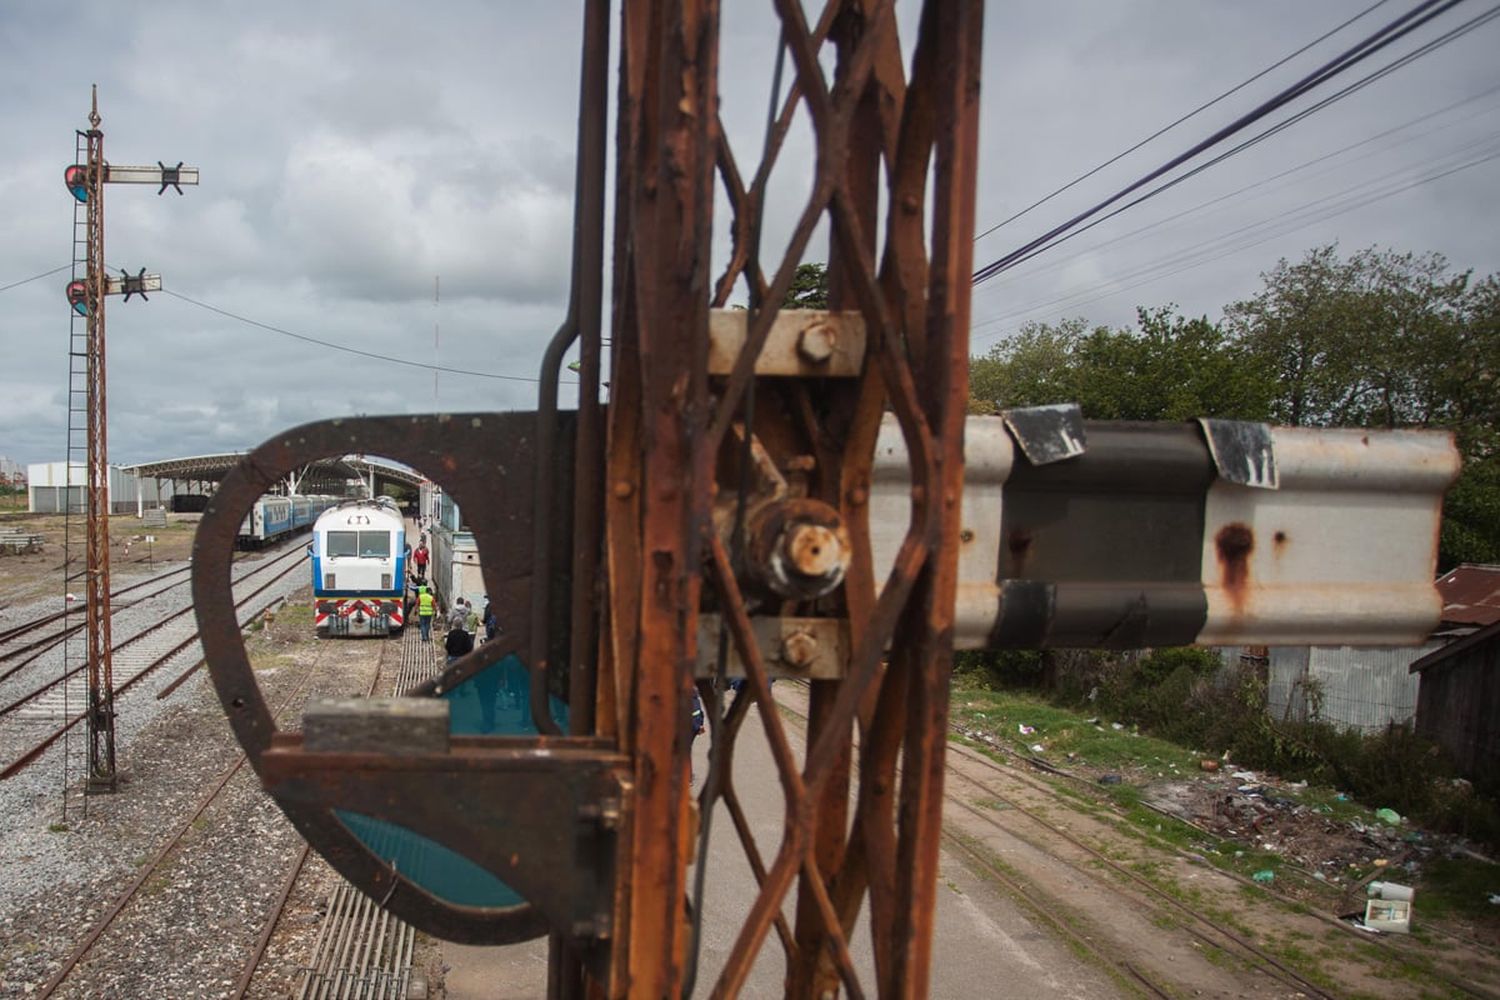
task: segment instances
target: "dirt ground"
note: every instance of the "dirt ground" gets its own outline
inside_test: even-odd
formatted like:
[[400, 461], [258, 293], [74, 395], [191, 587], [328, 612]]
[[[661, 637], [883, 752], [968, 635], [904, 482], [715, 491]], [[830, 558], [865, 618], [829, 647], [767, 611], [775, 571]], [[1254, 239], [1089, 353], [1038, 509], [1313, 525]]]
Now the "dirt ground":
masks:
[[[40, 553], [14, 554], [0, 551], [0, 607], [63, 593], [62, 567], [66, 518], [58, 514], [0, 513], [0, 527], [11, 527], [42, 534], [45, 539]], [[125, 579], [162, 564], [181, 564], [190, 558], [195, 528], [202, 515], [197, 513], [167, 513], [167, 528], [145, 528], [141, 519], [131, 513], [114, 515], [110, 520], [110, 558], [112, 578]], [[75, 514], [71, 528], [80, 552], [85, 529], [85, 518]]]

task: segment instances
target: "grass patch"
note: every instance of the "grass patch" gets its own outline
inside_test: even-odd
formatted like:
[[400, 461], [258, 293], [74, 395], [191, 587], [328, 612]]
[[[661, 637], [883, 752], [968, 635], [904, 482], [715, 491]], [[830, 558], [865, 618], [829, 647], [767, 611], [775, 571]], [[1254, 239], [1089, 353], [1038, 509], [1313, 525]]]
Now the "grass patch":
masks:
[[1500, 896], [1500, 865], [1465, 858], [1433, 861], [1424, 864], [1415, 908], [1420, 914], [1435, 917], [1459, 916], [1493, 925], [1500, 924], [1500, 906], [1489, 901], [1491, 895]]
[[[1107, 718], [1093, 724], [1079, 713], [1052, 704], [1037, 695], [1018, 691], [1000, 691], [969, 687], [954, 690], [951, 708], [953, 720], [967, 728], [985, 730], [1004, 746], [1021, 754], [1038, 756], [1058, 766], [1086, 764], [1102, 769], [1125, 768], [1154, 769], [1167, 773], [1197, 770], [1197, 757], [1177, 745], [1145, 735], [1128, 727], [1116, 731]], [[1020, 731], [1023, 724], [1035, 730], [1028, 734]], [[1040, 744], [1044, 749], [1038, 754], [1029, 748]]]
[[48, 825], [48, 832], [55, 833], [64, 833], [70, 831], [70, 824], [63, 822], [55, 822]]

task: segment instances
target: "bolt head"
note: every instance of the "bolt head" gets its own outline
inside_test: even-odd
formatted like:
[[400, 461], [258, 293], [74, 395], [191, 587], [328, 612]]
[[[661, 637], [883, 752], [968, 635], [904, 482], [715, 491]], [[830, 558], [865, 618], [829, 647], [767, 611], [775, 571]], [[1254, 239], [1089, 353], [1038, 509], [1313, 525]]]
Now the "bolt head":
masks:
[[837, 331], [833, 325], [825, 321], [819, 321], [803, 329], [799, 336], [797, 347], [798, 353], [805, 361], [815, 364], [825, 364], [832, 357], [837, 341]]
[[787, 636], [782, 640], [781, 658], [789, 666], [800, 669], [806, 669], [818, 655], [819, 647], [817, 639], [808, 632], [799, 631]]

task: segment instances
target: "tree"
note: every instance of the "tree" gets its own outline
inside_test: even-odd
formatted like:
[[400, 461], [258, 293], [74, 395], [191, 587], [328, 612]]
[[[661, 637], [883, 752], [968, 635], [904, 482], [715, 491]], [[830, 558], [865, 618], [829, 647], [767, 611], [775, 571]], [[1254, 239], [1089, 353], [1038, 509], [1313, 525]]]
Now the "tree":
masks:
[[1113, 330], [1102, 326], [1090, 330], [1081, 318], [1055, 324], [1027, 324], [1016, 337], [993, 348], [988, 356], [971, 362], [971, 408], [978, 412], [1060, 402], [1077, 402], [1090, 419], [1183, 420], [1203, 416], [1243, 419], [1266, 419], [1272, 388], [1266, 373], [1207, 318], [1186, 319], [1170, 307], [1138, 310], [1136, 327]]
[[828, 278], [826, 264], [815, 262], [799, 264], [781, 307], [787, 309], [818, 309], [823, 310], [828, 308]]

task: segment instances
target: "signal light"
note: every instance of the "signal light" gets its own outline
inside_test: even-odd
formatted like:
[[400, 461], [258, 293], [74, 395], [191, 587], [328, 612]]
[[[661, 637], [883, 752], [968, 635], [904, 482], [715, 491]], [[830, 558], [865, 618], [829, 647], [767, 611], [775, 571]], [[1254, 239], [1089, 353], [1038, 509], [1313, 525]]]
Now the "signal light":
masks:
[[72, 195], [80, 202], [86, 203], [88, 199], [87, 180], [87, 172], [84, 166], [75, 164], [65, 168], [65, 183]]
[[81, 280], [76, 280], [69, 283], [66, 288], [66, 295], [69, 302], [75, 312], [82, 316], [88, 316], [87, 290], [85, 282]]

